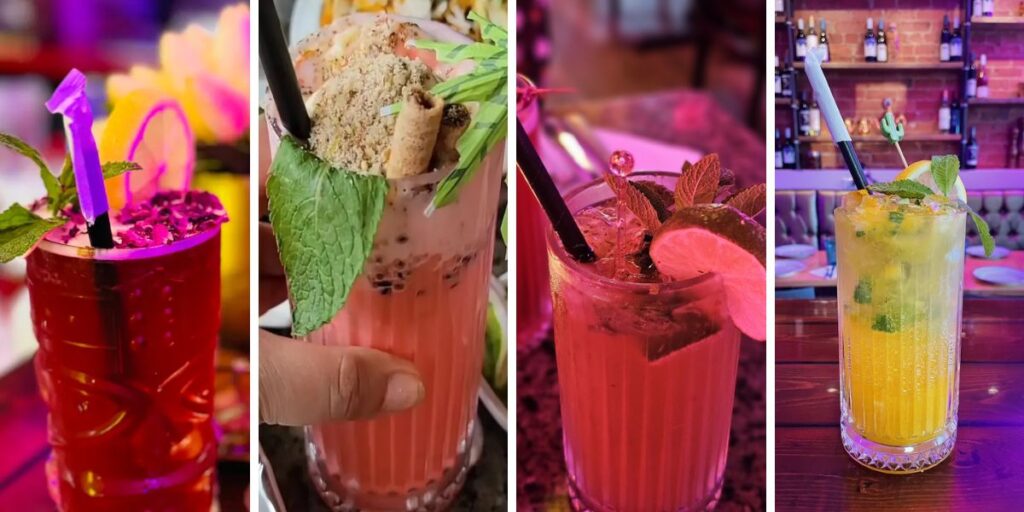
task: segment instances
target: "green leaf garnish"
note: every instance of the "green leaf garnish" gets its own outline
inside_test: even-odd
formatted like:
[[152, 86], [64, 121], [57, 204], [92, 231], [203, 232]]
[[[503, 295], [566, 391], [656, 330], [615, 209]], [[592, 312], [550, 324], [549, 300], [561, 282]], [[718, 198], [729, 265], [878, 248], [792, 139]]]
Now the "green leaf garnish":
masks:
[[[480, 24], [482, 37], [486, 43], [460, 44], [432, 41], [415, 41], [415, 46], [434, 50], [438, 58], [446, 62], [476, 61], [476, 66], [472, 72], [458, 76], [434, 86], [430, 92], [442, 98], [448, 104], [472, 102], [480, 102], [480, 106], [469, 126], [460, 138], [456, 146], [459, 153], [459, 160], [454, 170], [440, 182], [430, 209], [442, 207], [456, 200], [460, 189], [470, 180], [487, 154], [506, 137], [508, 110], [508, 66], [507, 31], [490, 22], [475, 12], [470, 12], [469, 19]], [[394, 105], [385, 109], [391, 112], [398, 112]]]
[[941, 194], [948, 197], [958, 176], [959, 168], [959, 161], [957, 157], [953, 155], [946, 155], [944, 156], [933, 156], [930, 167], [932, 176]]
[[872, 299], [871, 298], [872, 289], [870, 281], [862, 277], [859, 281], [854, 291], [854, 299], [857, 304], [870, 304]]
[[61, 218], [45, 219], [31, 212], [19, 204], [13, 204], [0, 215], [0, 263], [6, 263], [28, 252], [49, 231], [64, 224], [66, 220]]
[[896, 195], [905, 199], [923, 199], [927, 196], [936, 193], [931, 189], [925, 185], [916, 181], [910, 180], [897, 180], [890, 182], [885, 182], [873, 184], [868, 187], [871, 191], [889, 195]]
[[990, 232], [990, 229], [986, 221], [972, 209], [968, 206], [968, 212], [972, 219], [980, 237], [985, 253], [986, 257], [990, 257], [995, 247], [994, 240]]
[[900, 320], [898, 316], [891, 314], [880, 314], [875, 316], [872, 326], [872, 330], [889, 333], [894, 333], [898, 331], [900, 327]]
[[285, 136], [273, 160], [267, 184], [271, 223], [275, 233], [280, 257], [288, 279], [289, 294], [293, 302], [293, 333], [302, 336], [329, 322], [343, 306], [371, 251], [374, 237], [384, 208], [388, 186], [384, 176], [366, 176], [334, 168], [305, 149], [292, 136]]

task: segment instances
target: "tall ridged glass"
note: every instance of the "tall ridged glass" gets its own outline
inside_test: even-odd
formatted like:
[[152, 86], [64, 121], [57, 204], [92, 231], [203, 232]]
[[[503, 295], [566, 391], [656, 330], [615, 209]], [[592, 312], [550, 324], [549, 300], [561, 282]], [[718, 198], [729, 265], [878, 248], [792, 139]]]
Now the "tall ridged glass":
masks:
[[841, 207], [835, 211], [839, 277], [838, 288], [840, 343], [841, 434], [844, 448], [855, 460], [871, 469], [889, 473], [921, 472], [941, 462], [951, 453], [956, 439], [966, 212], [959, 208], [936, 212], [913, 209], [890, 211], [885, 208], [861, 209]]
[[48, 439], [53, 448], [46, 465], [50, 494], [59, 510], [76, 512], [146, 510], [211, 510], [217, 445], [213, 425], [214, 359], [220, 325], [220, 237], [218, 228], [162, 247], [100, 250], [43, 240], [28, 256], [26, 280], [30, 298], [33, 326], [39, 345], [34, 367], [42, 396], [48, 407]]
[[[560, 392], [564, 447], [573, 509], [597, 511], [685, 511], [712, 509], [719, 498], [726, 463], [739, 351], [739, 333], [728, 318], [720, 277], [709, 274], [686, 282], [658, 283], [636, 283], [614, 280], [594, 273], [592, 269], [571, 259], [549, 230], [548, 243], [554, 314], [554, 331]], [[572, 212], [609, 199], [612, 193], [603, 182], [595, 182], [570, 195], [567, 200]], [[663, 174], [656, 180], [670, 187], [678, 175]]]

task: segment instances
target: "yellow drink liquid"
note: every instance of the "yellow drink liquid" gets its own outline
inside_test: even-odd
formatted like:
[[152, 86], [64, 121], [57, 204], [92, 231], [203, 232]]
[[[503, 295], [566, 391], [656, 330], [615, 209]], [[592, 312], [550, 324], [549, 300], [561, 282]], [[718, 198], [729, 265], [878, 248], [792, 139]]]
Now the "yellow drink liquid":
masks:
[[835, 211], [839, 278], [838, 297], [840, 322], [842, 434], [845, 448], [858, 461], [874, 469], [890, 472], [920, 471], [940, 462], [950, 453], [955, 439], [958, 386], [960, 318], [961, 314], [966, 210], [943, 200], [925, 199], [925, 205], [907, 204], [885, 196], [864, 196], [856, 193]]

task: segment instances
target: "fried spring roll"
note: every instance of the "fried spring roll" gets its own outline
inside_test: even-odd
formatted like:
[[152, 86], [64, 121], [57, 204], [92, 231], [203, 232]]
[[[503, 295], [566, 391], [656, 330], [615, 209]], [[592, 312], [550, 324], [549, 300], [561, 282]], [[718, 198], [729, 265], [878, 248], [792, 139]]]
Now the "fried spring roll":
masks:
[[437, 140], [443, 114], [444, 101], [417, 87], [405, 98], [402, 109], [397, 118], [391, 144], [389, 157], [385, 165], [385, 171], [387, 179], [396, 179], [420, 174], [428, 171], [435, 144]]

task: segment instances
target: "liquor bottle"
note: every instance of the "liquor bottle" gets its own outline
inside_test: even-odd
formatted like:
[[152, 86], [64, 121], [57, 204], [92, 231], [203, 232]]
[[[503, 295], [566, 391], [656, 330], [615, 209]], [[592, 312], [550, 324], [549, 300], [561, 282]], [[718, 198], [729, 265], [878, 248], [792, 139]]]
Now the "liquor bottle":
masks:
[[775, 0], [775, 10], [776, 14], [784, 14], [785, 11], [784, 0]]
[[780, 67], [780, 59], [776, 54], [775, 58], [774, 79], [774, 84], [775, 96], [779, 97], [783, 96], [782, 91], [782, 71]]
[[954, 17], [953, 29], [950, 41], [950, 61], [962, 61], [963, 57], [963, 42], [960, 21], [959, 12]]
[[796, 147], [794, 142], [793, 142], [791, 129], [787, 127], [785, 130], [785, 139], [782, 151], [783, 163], [783, 168], [792, 169], [796, 168]]
[[976, 134], [977, 127], [971, 127], [970, 135], [966, 149], [966, 155], [965, 168], [970, 169], [975, 169], [978, 165], [980, 153], [980, 148]]
[[775, 164], [775, 168], [779, 169], [784, 168], [783, 157], [783, 147], [779, 129], [776, 128], [774, 133], [775, 139], [774, 152]]
[[794, 93], [793, 82], [794, 82], [795, 74], [791, 63], [787, 62], [781, 76], [781, 86], [782, 96], [785, 97], [792, 98]]
[[950, 110], [950, 132], [956, 134], [962, 134], [962, 116], [960, 100], [954, 96]]
[[987, 57], [985, 53], [980, 56], [979, 67], [977, 74], [977, 98], [989, 98], [989, 73], [987, 69]]
[[975, 98], [977, 95], [977, 69], [974, 62], [973, 53], [969, 53], [968, 58], [969, 65], [968, 63], [967, 77], [965, 89], [965, 99]]
[[812, 93], [811, 103], [809, 109], [809, 113], [810, 135], [815, 136], [821, 136], [821, 112], [815, 96]]
[[886, 37], [884, 26], [884, 20], [880, 19], [878, 23], [878, 32], [876, 46], [876, 56], [878, 62], [888, 62], [888, 43]]
[[812, 135], [811, 130], [810, 109], [810, 105], [807, 99], [807, 90], [802, 92], [798, 109], [798, 133], [803, 136], [808, 136]]
[[795, 52], [796, 60], [803, 61], [806, 55], [807, 47], [807, 42], [806, 35], [804, 31], [804, 21], [801, 17], [798, 21], [798, 28], [795, 41]]
[[943, 89], [942, 98], [938, 114], [938, 131], [941, 133], [950, 133], [951, 116], [948, 90]]
[[870, 62], [877, 62], [877, 41], [873, 26], [873, 19], [869, 17], [866, 22], [867, 30], [864, 39], [864, 51], [865, 61]]
[[982, 16], [982, 0], [973, 0], [972, 5], [972, 16]]
[[941, 62], [948, 62], [950, 59], [950, 47], [951, 35], [948, 15], [944, 15], [943, 26], [940, 36], [940, 44], [939, 53]]
[[986, 17], [990, 17], [994, 16], [994, 0], [982, 0], [982, 10], [981, 14]]
[[820, 27], [821, 27], [819, 39], [819, 47], [824, 48], [823, 55], [823, 62], [828, 62], [830, 59], [830, 53], [829, 42], [826, 31], [826, 22], [823, 17], [820, 21]]
[[814, 18], [814, 16], [810, 16], [809, 19], [808, 30], [806, 34], [806, 42], [807, 50], [811, 51], [819, 45], [819, 38]]

